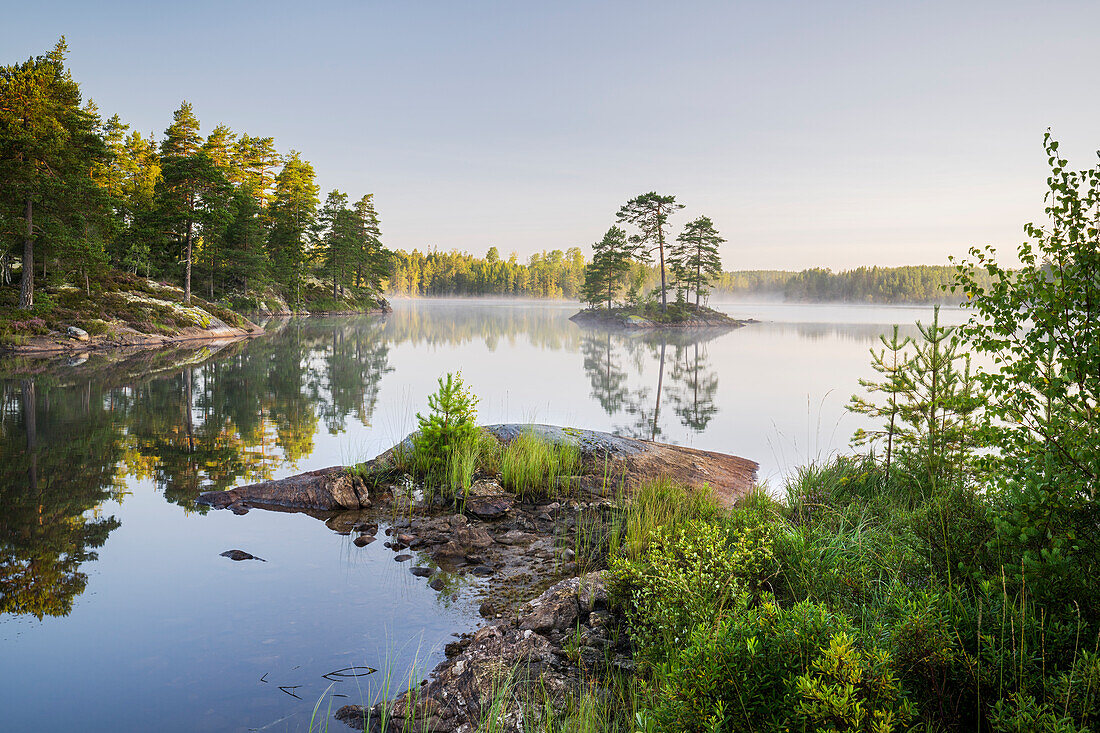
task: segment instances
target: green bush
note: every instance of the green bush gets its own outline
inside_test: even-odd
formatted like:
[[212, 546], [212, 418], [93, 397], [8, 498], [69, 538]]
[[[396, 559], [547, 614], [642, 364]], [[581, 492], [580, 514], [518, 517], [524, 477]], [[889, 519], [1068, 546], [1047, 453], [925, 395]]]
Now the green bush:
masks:
[[613, 593], [624, 601], [631, 637], [643, 658], [659, 659], [667, 650], [683, 644], [688, 633], [697, 626], [709, 626], [741, 597], [756, 593], [765, 579], [771, 561], [770, 526], [760, 525], [733, 531], [719, 523], [693, 522], [685, 525], [658, 528], [645, 553], [635, 558], [620, 552], [611, 559]]
[[821, 604], [802, 603], [785, 610], [767, 600], [753, 607], [743, 594], [729, 606], [723, 617], [696, 625], [679, 644], [669, 647], [667, 661], [655, 665], [648, 708], [642, 714], [652, 729], [663, 731], [777, 731], [791, 728], [797, 705], [795, 681], [807, 671], [834, 634], [850, 631], [850, 622], [841, 615], [831, 613]]
[[108, 325], [104, 320], [94, 319], [84, 322], [81, 327], [92, 336], [104, 334], [108, 329]]
[[794, 715], [795, 729], [827, 733], [888, 733], [905, 725], [913, 715], [912, 707], [901, 695], [900, 685], [890, 667], [890, 658], [886, 652], [878, 648], [861, 649], [849, 633], [839, 632], [833, 636], [819, 658], [813, 662], [811, 669], [794, 680], [798, 700]]

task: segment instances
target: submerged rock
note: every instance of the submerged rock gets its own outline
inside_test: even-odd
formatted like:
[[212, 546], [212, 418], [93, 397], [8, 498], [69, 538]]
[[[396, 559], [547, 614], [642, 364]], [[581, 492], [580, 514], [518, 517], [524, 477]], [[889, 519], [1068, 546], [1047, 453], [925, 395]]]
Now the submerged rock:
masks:
[[226, 557], [234, 561], [255, 560], [266, 562], [263, 558], [258, 557], [244, 551], [237, 549], [233, 549], [220, 553], [220, 556]]

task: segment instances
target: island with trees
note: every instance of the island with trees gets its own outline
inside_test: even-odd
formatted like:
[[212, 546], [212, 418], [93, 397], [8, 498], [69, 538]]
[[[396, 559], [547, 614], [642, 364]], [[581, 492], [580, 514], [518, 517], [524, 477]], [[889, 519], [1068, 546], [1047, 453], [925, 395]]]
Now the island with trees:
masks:
[[[593, 247], [592, 261], [586, 268], [581, 296], [589, 307], [571, 318], [583, 326], [593, 324], [631, 328], [697, 328], [736, 327], [745, 323], [704, 305], [712, 284], [721, 274], [720, 244], [725, 242], [708, 216], [701, 216], [685, 225], [675, 239], [671, 239], [670, 215], [683, 208], [673, 196], [649, 192], [635, 197], [622, 206], [617, 214], [617, 221]], [[646, 266], [654, 262], [655, 255], [660, 284], [646, 293]], [[619, 224], [635, 229], [630, 235]], [[674, 301], [669, 303], [669, 289], [674, 291]]]

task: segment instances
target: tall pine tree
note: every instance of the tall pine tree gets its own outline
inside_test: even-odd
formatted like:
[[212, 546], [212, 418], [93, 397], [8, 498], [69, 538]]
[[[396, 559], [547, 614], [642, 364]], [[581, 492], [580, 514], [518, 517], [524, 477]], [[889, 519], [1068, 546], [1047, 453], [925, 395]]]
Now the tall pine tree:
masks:
[[0, 68], [0, 203], [3, 240], [22, 243], [22, 266], [19, 307], [27, 310], [33, 306], [36, 244], [59, 256], [86, 234], [89, 220], [103, 213], [104, 200], [95, 196], [90, 171], [107, 158], [108, 153], [97, 133], [98, 118], [91, 109], [80, 109], [80, 91], [65, 66], [66, 43], [62, 36], [50, 54], [33, 58], [22, 64]]
[[708, 291], [710, 286], [721, 274], [721, 262], [718, 245], [726, 241], [718, 233], [709, 217], [701, 216], [687, 224], [670, 248], [669, 258], [671, 270], [678, 285], [694, 291], [696, 308], [700, 305], [702, 295]]
[[639, 231], [629, 239], [638, 247], [636, 256], [644, 257], [646, 261], [651, 261], [654, 250], [658, 251], [661, 279], [661, 298], [662, 310], [667, 310], [667, 284], [665, 250], [668, 221], [670, 215], [683, 208], [682, 204], [676, 203], [675, 196], [667, 195], [660, 195], [655, 192], [650, 192], [638, 196], [630, 200], [619, 209], [617, 216], [619, 223], [634, 225]]

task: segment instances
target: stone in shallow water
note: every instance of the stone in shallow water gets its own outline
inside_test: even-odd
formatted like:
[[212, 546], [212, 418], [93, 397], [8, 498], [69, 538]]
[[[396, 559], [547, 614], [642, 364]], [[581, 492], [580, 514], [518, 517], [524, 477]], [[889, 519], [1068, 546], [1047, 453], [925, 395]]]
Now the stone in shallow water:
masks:
[[514, 503], [514, 498], [507, 495], [498, 495], [499, 496], [468, 497], [466, 504], [466, 511], [482, 519], [496, 519], [505, 515], [512, 507]]
[[416, 566], [418, 567], [412, 567], [410, 571], [414, 576], [421, 577], [430, 577], [434, 571], [430, 568]]
[[234, 561], [253, 560], [258, 560], [262, 562], [267, 562], [262, 558], [260, 558], [244, 551], [237, 549], [233, 549], [220, 553], [220, 556], [226, 557]]
[[358, 535], [352, 542], [358, 547], [363, 547], [375, 541], [377, 539], [371, 535]]
[[394, 560], [398, 562], [405, 562], [412, 559], [413, 556], [408, 554], [401, 554], [394, 557]]

